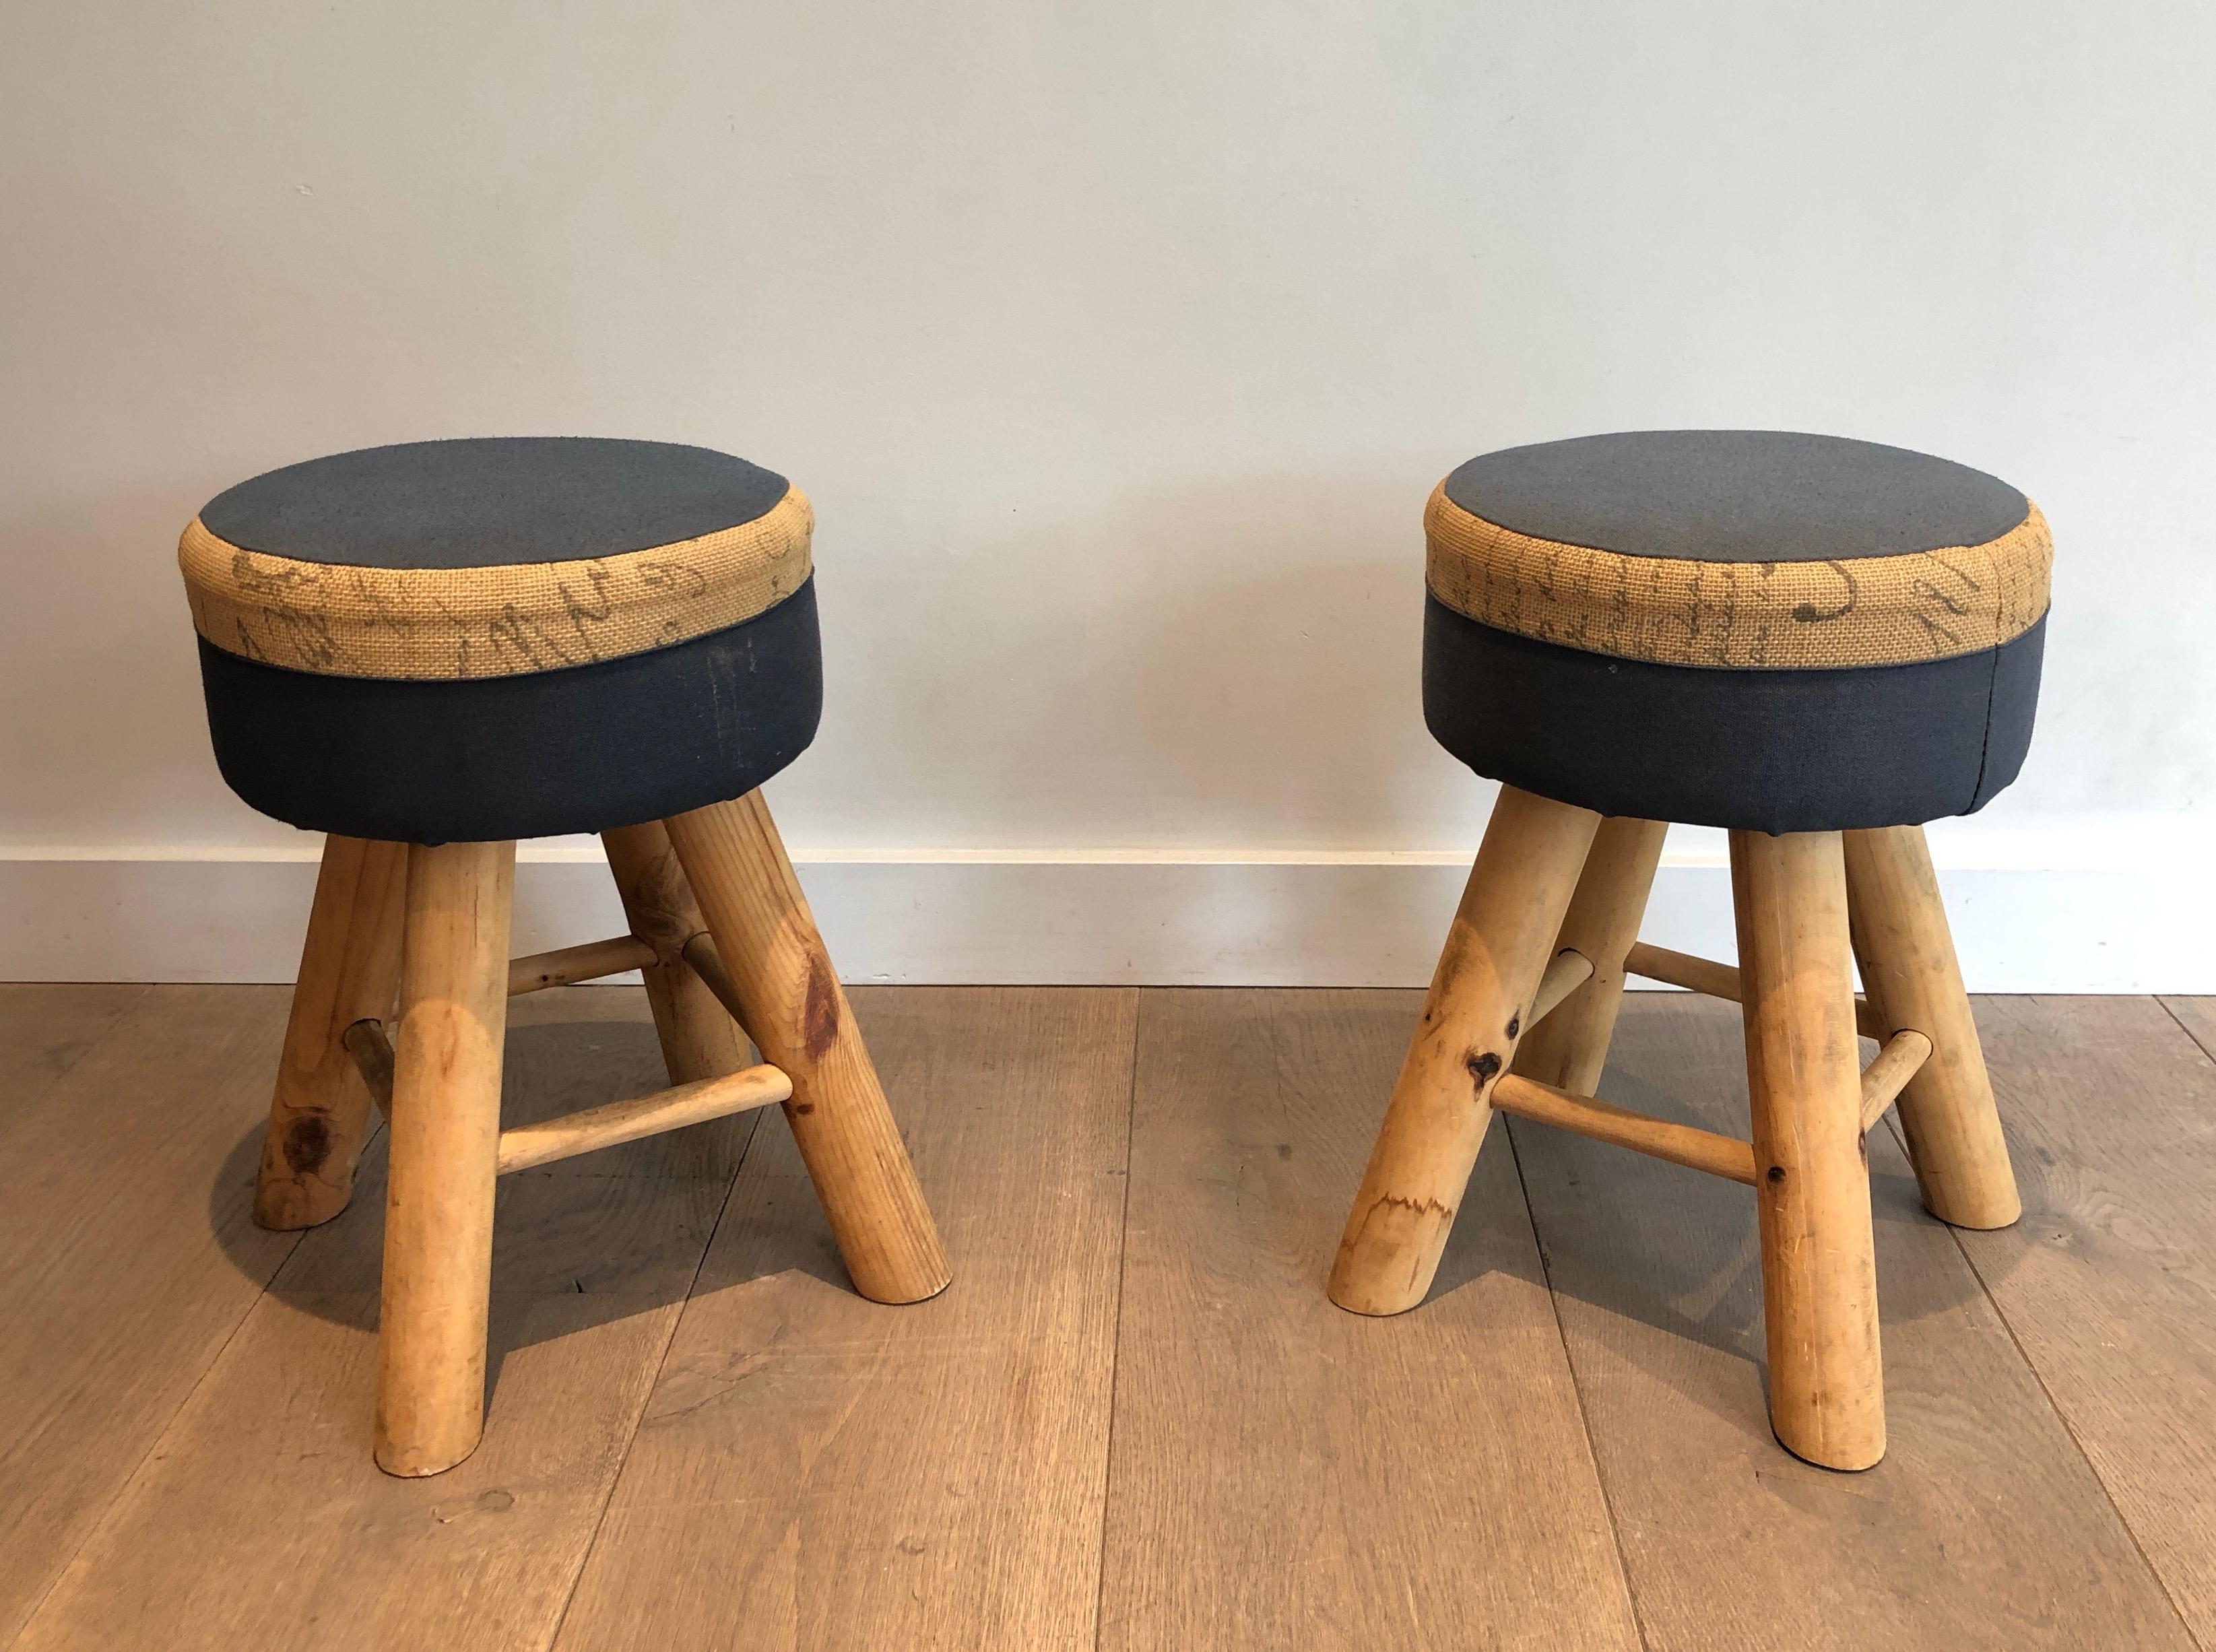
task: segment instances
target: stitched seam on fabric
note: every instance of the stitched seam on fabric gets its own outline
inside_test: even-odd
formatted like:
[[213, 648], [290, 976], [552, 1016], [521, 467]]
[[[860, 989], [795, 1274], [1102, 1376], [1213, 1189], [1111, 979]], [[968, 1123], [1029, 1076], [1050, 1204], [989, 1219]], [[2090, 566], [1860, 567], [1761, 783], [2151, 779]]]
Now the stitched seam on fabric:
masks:
[[1987, 704], [1981, 731], [1981, 747], [1979, 765], [1969, 800], [1962, 813], [1973, 812], [1979, 807], [1991, 752], [1995, 706], [1997, 691], [1997, 681], [2000, 650], [1997, 648], [1991, 651], [1987, 688]]

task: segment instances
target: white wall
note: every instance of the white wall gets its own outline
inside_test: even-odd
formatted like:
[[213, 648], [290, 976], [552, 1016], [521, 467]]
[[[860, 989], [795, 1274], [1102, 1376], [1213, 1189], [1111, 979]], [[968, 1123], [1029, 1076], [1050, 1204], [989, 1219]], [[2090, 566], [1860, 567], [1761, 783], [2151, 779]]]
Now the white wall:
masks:
[[[462, 5], [130, 3], [8, 7], [0, 55], [0, 973], [284, 973], [298, 901], [274, 894], [266, 920], [214, 904], [209, 863], [281, 871], [300, 842], [226, 794], [207, 752], [172, 546], [194, 507], [231, 481], [317, 452], [422, 436], [550, 432], [652, 436], [729, 448], [791, 474], [816, 501], [830, 695], [822, 740], [771, 795], [803, 861], [985, 865], [975, 891], [900, 948], [831, 900], [850, 973], [1420, 979], [1354, 918], [1319, 942], [1308, 902], [1348, 896], [1333, 868], [1466, 852], [1487, 789], [1429, 744], [1416, 704], [1423, 498], [1445, 469], [1488, 446], [1638, 425], [1765, 425], [1853, 433], [1941, 452], [2004, 475], [2040, 500], [2060, 547], [2040, 737], [2017, 788], [1941, 840], [1948, 865], [1993, 872], [2008, 937], [1965, 939], [1981, 985], [2209, 987], [2213, 966], [2181, 910], [2205, 913], [2216, 740], [2216, 12], [2204, 4], [1877, 4], [1132, 3]], [[1308, 869], [1253, 924], [1210, 865], [1246, 861]], [[1043, 875], [1074, 906], [1050, 967], [1015, 894]], [[1130, 877], [1099, 865], [1186, 865], [1177, 913], [1135, 910]], [[1430, 882], [1387, 880], [1407, 910], [1415, 934], [1441, 921]], [[1190, 967], [1142, 966], [1167, 933]], [[1006, 911], [976, 955], [980, 910]]]

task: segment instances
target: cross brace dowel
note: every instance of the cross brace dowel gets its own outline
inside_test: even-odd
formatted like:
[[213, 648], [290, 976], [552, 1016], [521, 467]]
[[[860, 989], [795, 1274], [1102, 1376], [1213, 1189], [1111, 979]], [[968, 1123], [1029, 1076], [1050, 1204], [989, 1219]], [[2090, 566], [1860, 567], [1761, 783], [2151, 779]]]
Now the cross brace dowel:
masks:
[[1535, 993], [1529, 1024], [1533, 1028], [1596, 973], [1592, 960], [1573, 949], [1566, 948], [1549, 961]]
[[[1501, 1111], [1751, 1186], [1757, 1171], [1751, 1143], [1614, 1106], [1511, 1073], [1500, 1078], [1491, 1092], [1492, 1106]], [[1866, 1131], [1880, 1119], [1932, 1053], [1931, 1041], [1921, 1032], [1903, 1029], [1887, 1041], [1862, 1076], [1860, 1129]], [[1713, 981], [1712, 971], [1728, 972], [1734, 992], [1712, 994], [1734, 998], [1738, 972], [1705, 960], [1644, 947], [1635, 949], [1628, 968], [1698, 991], [1708, 990], [1643, 966], [1638, 954], [1647, 954], [1645, 962]], [[1592, 973], [1592, 966], [1576, 953], [1566, 952], [1556, 958], [1555, 966], [1573, 960], [1584, 969], [1563, 969], [1564, 984], [1548, 1002], [1548, 983], [1557, 973], [1552, 964], [1534, 1001], [1534, 1022]]]
[[[1634, 943], [1625, 957], [1626, 972], [1731, 1002], [1743, 1002], [1739, 973], [1736, 967], [1643, 943]], [[1857, 1029], [1862, 1035], [1883, 1041], [1896, 1030], [1885, 1025], [1877, 1010], [1864, 998], [1854, 999]]]
[[1930, 1038], [1917, 1030], [1903, 1030], [1887, 1041], [1862, 1075], [1862, 1127], [1865, 1133], [1875, 1124], [1931, 1055], [1934, 1047]]
[[680, 1085], [635, 1099], [616, 1102], [539, 1123], [503, 1130], [499, 1138], [498, 1172], [505, 1174], [789, 1099], [793, 1090], [790, 1078], [776, 1066], [761, 1065], [723, 1076]]
[[516, 958], [510, 963], [508, 992], [512, 997], [559, 986], [574, 984], [652, 966], [658, 959], [653, 945], [634, 936], [627, 935]]
[[1512, 1073], [1499, 1078], [1490, 1094], [1496, 1109], [1751, 1186], [1756, 1179], [1751, 1144], [1691, 1127], [1665, 1121], [1567, 1092]]
[[[786, 1100], [793, 1094], [791, 1078], [774, 1066], [761, 1065], [500, 1133], [498, 1170], [503, 1174]], [[510, 995], [652, 965], [657, 955], [649, 944], [630, 936], [516, 959], [510, 967]], [[379, 1111], [390, 1119], [396, 1055], [390, 1037], [380, 1022], [366, 1018], [349, 1025], [340, 1036]], [[711, 945], [699, 936], [699, 947], [688, 950], [688, 963], [714, 972], [703, 977], [728, 1004], [733, 997]]]

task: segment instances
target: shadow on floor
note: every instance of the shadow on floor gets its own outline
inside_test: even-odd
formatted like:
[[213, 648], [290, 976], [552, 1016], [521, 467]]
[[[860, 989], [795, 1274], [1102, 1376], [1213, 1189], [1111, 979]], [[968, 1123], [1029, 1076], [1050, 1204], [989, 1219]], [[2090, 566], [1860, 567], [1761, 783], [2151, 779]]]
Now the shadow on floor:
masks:
[[[1767, 1379], [1757, 1216], [1750, 1189], [1541, 1125], [1506, 1120], [1552, 1290], [1621, 1323], [1652, 1328], [1683, 1342], [1745, 1361]], [[1673, 995], [1640, 994], [1628, 999], [1601, 1093], [1615, 1104], [1739, 1138], [1749, 1133], [1740, 1016], [1735, 1007]], [[1958, 1315], [1985, 1293], [1946, 1227], [1923, 1209], [1910, 1166], [1887, 1120], [1869, 1135], [1881, 1325], [1900, 1330], [1915, 1321]], [[1711, 1411], [1733, 1402], [1702, 1360], [1671, 1358], [1652, 1374]], [[2028, 1213], [2046, 1196], [2041, 1165], [2019, 1155], [2018, 1171]], [[1768, 1430], [1751, 1388], [1733, 1414], [1751, 1433]], [[1503, 1150], [1499, 1129], [1486, 1151]]]
[[[502, 1177], [496, 1202], [488, 1365], [489, 1389], [506, 1354], [534, 1342], [532, 1308], [552, 1297], [579, 1294], [595, 1305], [584, 1315], [539, 1316], [557, 1336], [681, 1302], [689, 1295], [757, 1125], [780, 1131], [783, 1122], [754, 1111]], [[578, 988], [513, 1005], [502, 1104], [504, 1126], [532, 1122], [659, 1089], [668, 1083], [642, 993], [634, 989]], [[326, 1320], [373, 1335], [377, 1322], [386, 1180], [385, 1132], [379, 1127], [365, 1150], [350, 1207], [333, 1220], [305, 1231], [268, 1287], [271, 1296]], [[798, 1270], [848, 1289], [844, 1268], [813, 1201], [792, 1200], [793, 1240], [776, 1258], [780, 1270]], [[211, 1224], [219, 1237], [250, 1231], [237, 1213], [250, 1199], [262, 1143], [259, 1129], [241, 1139], [211, 1192]], [[233, 1251], [233, 1263], [258, 1278], [251, 1256]]]

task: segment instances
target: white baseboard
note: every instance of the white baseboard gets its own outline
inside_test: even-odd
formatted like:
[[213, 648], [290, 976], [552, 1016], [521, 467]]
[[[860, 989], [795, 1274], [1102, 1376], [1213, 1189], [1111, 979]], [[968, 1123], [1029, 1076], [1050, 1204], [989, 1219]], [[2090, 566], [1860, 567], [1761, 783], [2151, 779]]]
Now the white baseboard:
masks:
[[[960, 853], [806, 859], [799, 869], [834, 958], [850, 982], [1420, 986], [1427, 980], [1468, 864], [1448, 854], [1178, 857], [1151, 854], [991, 855]], [[313, 882], [314, 863], [304, 856], [44, 851], [0, 860], [0, 980], [276, 982], [292, 980]], [[2197, 857], [2159, 857], [2140, 866], [2043, 870], [2018, 865], [1947, 866], [1942, 875], [1967, 979], [1976, 992], [2216, 992], [2216, 959], [2203, 938], [2216, 927], [2216, 879]], [[619, 933], [623, 920], [602, 865], [555, 844], [527, 850], [518, 875], [517, 953]], [[1733, 955], [1727, 872], [1713, 853], [1665, 857], [1644, 932], [1649, 941], [1722, 959]]]

